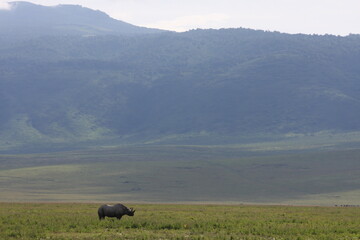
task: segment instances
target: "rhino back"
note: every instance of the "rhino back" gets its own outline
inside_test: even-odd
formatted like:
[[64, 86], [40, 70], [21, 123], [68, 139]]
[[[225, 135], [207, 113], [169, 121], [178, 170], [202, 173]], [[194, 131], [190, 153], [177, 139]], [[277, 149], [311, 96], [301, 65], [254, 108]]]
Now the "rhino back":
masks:
[[123, 207], [118, 205], [111, 206], [109, 205], [105, 205], [104, 208], [104, 212], [106, 216], [110, 217], [114, 217], [119, 216], [124, 214]]

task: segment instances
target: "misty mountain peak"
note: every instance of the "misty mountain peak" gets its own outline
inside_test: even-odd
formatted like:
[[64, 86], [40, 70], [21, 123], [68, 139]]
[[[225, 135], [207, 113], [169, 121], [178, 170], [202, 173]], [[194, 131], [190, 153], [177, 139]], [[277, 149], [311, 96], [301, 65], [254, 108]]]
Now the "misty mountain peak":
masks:
[[142, 34], [147, 33], [160, 32], [160, 30], [146, 28], [135, 26], [125, 22], [111, 18], [110, 16], [103, 12], [76, 5], [43, 6], [23, 1], [10, 2], [10, 9], [0, 11], [0, 32], [9, 35], [31, 35], [33, 36], [54, 35], [117, 35]]

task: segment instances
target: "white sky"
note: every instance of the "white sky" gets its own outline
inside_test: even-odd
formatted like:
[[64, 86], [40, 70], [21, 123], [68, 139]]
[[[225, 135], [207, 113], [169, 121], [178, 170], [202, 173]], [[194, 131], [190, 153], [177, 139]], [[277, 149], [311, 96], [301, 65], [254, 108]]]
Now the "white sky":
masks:
[[[104, 11], [112, 17], [136, 25], [178, 31], [184, 31], [199, 28], [235, 28], [240, 27], [292, 33], [312, 33], [323, 34], [346, 35], [350, 33], [360, 34], [360, 0], [27, 0], [27, 1], [42, 5], [75, 4], [94, 9]], [[5, 8], [6, 4], [9, 0], [0, 0], [0, 8]]]

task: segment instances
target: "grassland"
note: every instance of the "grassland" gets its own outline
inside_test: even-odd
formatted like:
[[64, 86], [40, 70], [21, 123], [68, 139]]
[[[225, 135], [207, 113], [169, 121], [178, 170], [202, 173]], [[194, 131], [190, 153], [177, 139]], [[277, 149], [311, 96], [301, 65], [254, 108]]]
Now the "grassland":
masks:
[[100, 204], [48, 203], [0, 203], [0, 239], [133, 239], [264, 239], [318, 239], [330, 240], [349, 239], [360, 239], [360, 208], [326, 207], [262, 206], [238, 205], [228, 206], [212, 205], [132, 204], [126, 204], [137, 209], [134, 217], [125, 216], [121, 221], [110, 219], [99, 221], [97, 217], [97, 208]]
[[336, 205], [349, 204], [360, 205], [360, 150], [354, 149], [341, 150], [293, 151], [253, 151], [235, 147], [207, 146], [134, 146], [130, 147], [99, 148], [80, 151], [48, 153], [44, 154], [0, 155], [0, 201], [17, 202], [38, 201], [42, 202], [53, 201], [87, 202], [96, 201], [101, 202], [105, 201], [152, 202], [212, 202], [286, 204]]

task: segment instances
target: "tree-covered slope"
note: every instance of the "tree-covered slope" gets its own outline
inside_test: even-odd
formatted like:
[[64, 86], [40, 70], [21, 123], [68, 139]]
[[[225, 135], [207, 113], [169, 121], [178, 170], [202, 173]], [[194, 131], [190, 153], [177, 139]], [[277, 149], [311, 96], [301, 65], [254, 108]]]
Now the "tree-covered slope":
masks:
[[185, 142], [192, 138], [211, 140], [216, 143], [224, 143], [224, 137], [243, 137], [271, 135], [282, 135], [290, 133], [310, 134], [323, 131], [347, 132], [360, 130], [360, 98], [360, 37], [355, 35], [345, 37], [306, 35], [293, 35], [244, 29], [224, 29], [220, 30], [196, 30], [183, 33], [165, 32], [147, 35], [104, 35], [90, 36], [61, 34], [36, 36], [31, 39], [16, 37], [16, 41], [9, 41], [5, 36], [0, 37], [0, 141], [2, 149], [16, 148], [24, 144], [67, 143], [95, 141], [99, 143], [159, 141], [163, 139], [181, 139]]

